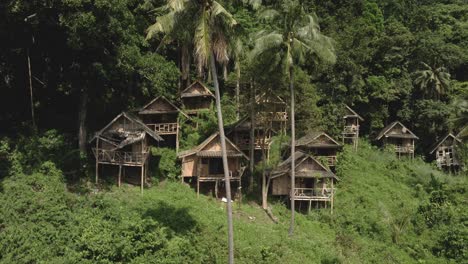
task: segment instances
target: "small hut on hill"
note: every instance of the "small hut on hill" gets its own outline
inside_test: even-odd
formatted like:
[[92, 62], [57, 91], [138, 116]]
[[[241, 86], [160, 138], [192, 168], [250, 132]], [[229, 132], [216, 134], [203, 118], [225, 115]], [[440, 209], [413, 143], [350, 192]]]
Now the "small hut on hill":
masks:
[[395, 153], [397, 154], [399, 158], [404, 155], [409, 157], [414, 158], [415, 148], [415, 140], [419, 139], [417, 136], [401, 123], [399, 121], [395, 121], [388, 125], [383, 129], [380, 132], [376, 138], [377, 141], [381, 141], [383, 145], [390, 145], [394, 146]]
[[121, 185], [122, 175], [122, 168], [124, 176], [129, 176], [128, 181], [139, 174], [133, 169], [140, 168], [140, 183], [142, 191], [146, 178], [149, 156], [149, 151], [148, 142], [150, 138], [156, 141], [163, 141], [162, 137], [156, 132], [148, 127], [138, 118], [128, 113], [124, 112], [120, 114], [101, 130], [97, 132], [89, 142], [96, 141], [95, 146], [92, 150], [96, 160], [96, 182], [98, 184], [100, 168], [102, 173], [104, 167], [110, 165], [113, 167], [118, 167], [118, 174], [117, 179], [119, 187]]
[[211, 104], [215, 101], [215, 97], [213, 94], [203, 83], [199, 81], [195, 81], [189, 86], [181, 92], [181, 98], [182, 104], [184, 108], [188, 115], [196, 115], [201, 110], [210, 109]]
[[302, 151], [297, 151], [295, 154], [295, 185], [291, 192], [290, 176], [291, 172], [291, 157], [280, 163], [276, 169], [270, 174], [271, 186], [271, 191], [272, 195], [281, 195], [281, 196], [293, 194], [296, 201], [303, 202], [303, 201], [308, 202], [308, 206], [309, 212], [313, 201], [318, 206], [320, 203], [326, 207], [327, 203], [330, 203], [331, 210], [333, 210], [334, 194], [335, 190], [334, 185], [338, 179], [334, 173], [330, 171], [330, 169], [323, 165], [316, 159], [313, 156]]
[[344, 128], [342, 133], [343, 139], [343, 144], [348, 143], [354, 144], [353, 145], [356, 150], [358, 145], [359, 135], [360, 122], [364, 121], [365, 120], [352, 109], [347, 105], [345, 103], [345, 113], [343, 117], [344, 121]]
[[269, 127], [276, 133], [284, 133], [286, 132], [288, 116], [287, 113], [287, 105], [282, 98], [278, 96], [273, 93], [264, 93], [255, 97], [257, 111], [255, 123], [259, 126]]
[[[199, 145], [189, 150], [178, 153], [178, 157], [182, 160], [182, 178], [183, 182], [187, 178], [196, 178], [197, 182], [197, 195], [200, 191], [200, 183], [214, 183], [215, 191], [215, 195], [218, 196], [218, 185], [225, 181], [222, 158], [221, 144], [220, 140], [219, 133], [215, 133], [209, 137]], [[239, 189], [241, 185], [241, 178], [244, 172], [245, 168], [242, 163], [249, 160], [247, 156], [232, 142], [228, 139], [226, 139], [227, 154], [228, 158], [229, 174], [231, 182], [237, 183]]]
[[[250, 135], [251, 123], [250, 118], [246, 116], [228, 128], [226, 134], [230, 140], [240, 148], [244, 153], [248, 154], [250, 149]], [[260, 124], [255, 126], [254, 133], [254, 140], [255, 160], [260, 160], [262, 157], [261, 149], [265, 149], [267, 158], [271, 143], [272, 130], [264, 127]]]
[[434, 154], [435, 152], [435, 157], [438, 168], [447, 170], [451, 171], [452, 170], [457, 170], [461, 164], [457, 157], [456, 150], [456, 145], [462, 143], [460, 139], [453, 135], [454, 134], [449, 133], [435, 144], [432, 148], [430, 154]]
[[184, 113], [181, 109], [176, 106], [163, 96], [158, 96], [139, 110], [138, 114], [146, 125], [151, 129], [159, 134], [164, 140], [164, 141], [160, 143], [160, 146], [165, 147], [169, 147], [174, 148], [178, 151], [179, 145], [180, 132], [179, 119], [179, 113], [188, 118], [188, 115]]
[[330, 136], [324, 132], [310, 132], [304, 136], [300, 138], [296, 142], [296, 148], [299, 150], [310, 153], [316, 157], [322, 157], [327, 160], [327, 164], [330, 168], [334, 168], [336, 166], [337, 156], [338, 151], [342, 149], [342, 145]]

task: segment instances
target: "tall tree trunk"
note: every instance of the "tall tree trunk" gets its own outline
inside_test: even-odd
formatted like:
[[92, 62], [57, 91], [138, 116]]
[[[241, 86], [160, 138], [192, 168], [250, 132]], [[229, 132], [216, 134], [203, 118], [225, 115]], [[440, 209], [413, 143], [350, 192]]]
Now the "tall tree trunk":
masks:
[[255, 151], [255, 121], [256, 123], [255, 116], [255, 89], [254, 85], [253, 80], [251, 80], [250, 87], [250, 117], [251, 123], [250, 127], [249, 150], [250, 159], [249, 166], [249, 173], [250, 171], [249, 180], [249, 192], [253, 192], [254, 178]]
[[231, 192], [230, 181], [228, 163], [226, 145], [226, 141], [224, 131], [224, 127], [222, 115], [221, 102], [220, 96], [219, 85], [217, 76], [216, 67], [215, 56], [213, 51], [211, 51], [210, 62], [211, 68], [210, 66], [215, 91], [216, 103], [216, 108], [217, 112], [219, 133], [221, 144], [223, 167], [225, 179], [225, 183], [227, 203], [227, 211], [228, 233], [228, 244], [229, 264], [234, 264], [234, 245], [233, 222], [232, 215]]
[[31, 110], [31, 114], [33, 130], [36, 131], [35, 114], [34, 109], [33, 92], [32, 79], [32, 75], [31, 64], [29, 48], [27, 48], [27, 59], [28, 65], [29, 81], [30, 99]]
[[240, 118], [240, 68], [237, 69], [236, 86], [235, 93], [236, 99], [235, 97], [236, 103], [236, 117], [238, 121]]
[[183, 43], [181, 47], [181, 79], [182, 90], [189, 86], [190, 84], [190, 57], [189, 44], [185, 43]]
[[295, 217], [295, 201], [294, 197], [295, 177], [295, 120], [295, 103], [294, 80], [294, 75], [292, 65], [289, 70], [290, 80], [291, 106], [290, 104], [291, 112], [290, 116], [291, 122], [291, 171], [290, 175], [291, 179], [291, 190], [290, 194], [291, 206], [291, 221], [289, 231], [289, 235], [293, 235], [294, 231]]
[[78, 136], [80, 156], [82, 157], [86, 157], [86, 152], [87, 130], [86, 126], [87, 108], [88, 96], [88, 92], [87, 88], [84, 88], [80, 97], [79, 111], [78, 115], [79, 125]]

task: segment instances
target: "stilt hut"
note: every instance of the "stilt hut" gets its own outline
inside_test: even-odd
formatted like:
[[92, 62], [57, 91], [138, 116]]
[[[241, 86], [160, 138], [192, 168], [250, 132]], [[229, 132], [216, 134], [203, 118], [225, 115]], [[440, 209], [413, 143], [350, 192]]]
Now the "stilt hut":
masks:
[[[218, 186], [225, 181], [222, 157], [221, 145], [219, 133], [215, 133], [195, 148], [185, 151], [179, 153], [178, 156], [182, 161], [182, 178], [183, 182], [187, 178], [195, 178], [197, 182], [197, 196], [200, 192], [200, 184], [209, 183], [214, 183], [215, 193], [216, 197], [218, 194]], [[244, 161], [248, 161], [248, 157], [232, 142], [228, 139], [226, 139], [227, 154], [228, 158], [229, 173], [230, 181], [237, 184], [237, 188], [240, 190], [241, 184], [241, 178], [245, 170]]]
[[460, 139], [453, 135], [454, 134], [449, 133], [443, 138], [435, 144], [431, 150], [430, 154], [435, 154], [435, 157], [438, 168], [447, 170], [448, 171], [454, 171], [458, 169], [460, 165], [460, 162], [457, 157], [456, 150], [456, 145], [462, 143]]
[[356, 150], [358, 146], [359, 136], [360, 121], [364, 121], [365, 120], [352, 109], [347, 105], [345, 103], [345, 113], [343, 117], [344, 121], [344, 128], [342, 134], [343, 140], [343, 144], [347, 143], [352, 144], [355, 150]]
[[376, 138], [377, 141], [381, 141], [383, 145], [393, 145], [395, 152], [399, 158], [402, 156], [408, 156], [414, 159], [415, 147], [415, 140], [419, 139], [417, 136], [401, 123], [399, 121], [395, 121], [388, 125], [383, 129], [381, 131]]
[[184, 109], [189, 116], [196, 115], [201, 110], [205, 110], [210, 109], [211, 105], [214, 101], [215, 97], [211, 91], [200, 81], [195, 81], [189, 86], [181, 92], [181, 99]]
[[96, 185], [99, 180], [99, 172], [106, 166], [118, 167], [118, 171], [117, 182], [120, 188], [122, 177], [122, 173], [127, 176], [129, 180], [139, 175], [140, 186], [142, 191], [145, 183], [148, 166], [149, 152], [148, 142], [150, 138], [156, 141], [163, 141], [162, 137], [156, 132], [148, 127], [138, 118], [128, 113], [124, 112], [120, 114], [101, 130], [97, 132], [90, 142], [95, 141], [95, 146], [92, 150], [96, 161]]
[[[251, 124], [250, 117], [246, 116], [228, 128], [226, 133], [229, 139], [245, 153], [248, 154], [250, 149], [250, 134]], [[255, 137], [254, 142], [255, 160], [260, 160], [262, 157], [262, 150], [266, 151], [265, 155], [268, 157], [268, 153], [271, 145], [272, 130], [264, 127], [260, 124], [255, 125], [254, 133]]]
[[296, 148], [299, 150], [310, 153], [316, 157], [326, 159], [326, 165], [333, 169], [335, 168], [337, 160], [337, 155], [338, 151], [342, 149], [342, 145], [330, 136], [324, 132], [310, 132], [303, 137], [299, 138], [296, 142]]
[[282, 98], [278, 96], [273, 93], [264, 93], [256, 97], [256, 103], [257, 113], [255, 123], [262, 126], [271, 128], [275, 133], [284, 133], [286, 132], [288, 116], [287, 113], [287, 105]]
[[271, 191], [272, 195], [276, 195], [283, 196], [288, 195], [291, 199], [291, 194], [294, 195], [294, 199], [298, 202], [307, 202], [309, 212], [313, 202], [318, 207], [327, 207], [328, 203], [333, 212], [334, 195], [335, 191], [335, 184], [338, 179], [336, 175], [328, 168], [320, 163], [317, 159], [303, 151], [297, 151], [295, 154], [295, 186], [291, 189], [291, 182], [290, 178], [291, 170], [291, 157], [280, 163], [276, 169], [272, 171], [270, 176], [271, 186]]
[[180, 114], [188, 118], [188, 115], [184, 113], [181, 109], [176, 106], [163, 96], [158, 96], [139, 110], [138, 114], [146, 125], [151, 129], [159, 134], [165, 141], [159, 143], [159, 146], [166, 147], [175, 148], [177, 152], [179, 145], [180, 130], [179, 121], [179, 114]]

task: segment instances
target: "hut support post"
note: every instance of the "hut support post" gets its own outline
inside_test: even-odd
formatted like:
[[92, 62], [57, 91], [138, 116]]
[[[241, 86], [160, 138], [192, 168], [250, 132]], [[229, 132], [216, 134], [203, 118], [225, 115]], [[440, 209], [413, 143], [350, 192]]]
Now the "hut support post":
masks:
[[334, 198], [334, 180], [332, 179], [331, 183], [331, 187], [332, 191], [331, 196], [330, 206], [331, 210], [331, 214], [333, 214], [333, 210]]
[[120, 189], [121, 185], [121, 176], [122, 170], [122, 166], [120, 163], [119, 167], [118, 180], [118, 186]]
[[215, 183], [215, 196], [217, 200], [218, 198], [218, 182], [220, 181], [216, 180]]
[[97, 137], [96, 142], [96, 170], [95, 181], [96, 185], [98, 184], [98, 180], [99, 166], [99, 137]]
[[143, 195], [144, 181], [144, 163], [141, 167], [141, 192]]

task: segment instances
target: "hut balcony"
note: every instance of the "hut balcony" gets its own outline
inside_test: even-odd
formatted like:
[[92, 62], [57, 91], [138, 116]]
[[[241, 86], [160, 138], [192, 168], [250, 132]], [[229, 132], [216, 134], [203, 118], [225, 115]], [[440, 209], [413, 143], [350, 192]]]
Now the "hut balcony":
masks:
[[336, 166], [337, 162], [337, 156], [325, 156], [327, 163], [328, 166]]
[[[202, 181], [208, 181], [221, 180], [221, 181], [225, 180], [224, 173], [219, 174], [212, 174], [204, 172], [202, 172], [199, 177], [199, 180]], [[237, 170], [235, 171], [229, 170], [229, 176], [230, 180], [240, 180], [240, 179], [242, 175], [242, 170]]]
[[394, 148], [395, 148], [395, 152], [400, 153], [414, 153], [414, 148], [413, 146], [409, 146], [395, 145]]
[[318, 201], [331, 201], [332, 197], [336, 190], [336, 188], [327, 188], [323, 189], [319, 188], [294, 188], [294, 199], [297, 200]]
[[176, 122], [174, 123], [163, 123], [151, 124], [147, 124], [148, 127], [154, 131], [162, 135], [175, 134], [177, 134], [178, 130], [178, 123]]
[[345, 126], [343, 132], [343, 134], [357, 134], [359, 130], [359, 125], [351, 125], [349, 126]]
[[281, 112], [260, 112], [257, 117], [259, 123], [261, 123], [267, 121], [283, 122], [287, 121], [288, 117], [287, 112], [279, 111]]
[[149, 149], [143, 152], [129, 152], [112, 150], [98, 149], [97, 152], [95, 147], [92, 150], [99, 163], [108, 164], [124, 165], [131, 166], [140, 166], [145, 163], [149, 153]]
[[[265, 139], [264, 139], [260, 137], [256, 137], [254, 141], [255, 150], [256, 149], [262, 149], [263, 144], [265, 147], [265, 149], [269, 149], [269, 146], [271, 142], [271, 137], [265, 137]], [[236, 140], [236, 144], [241, 150], [245, 150], [250, 148], [250, 138], [239, 138]]]

